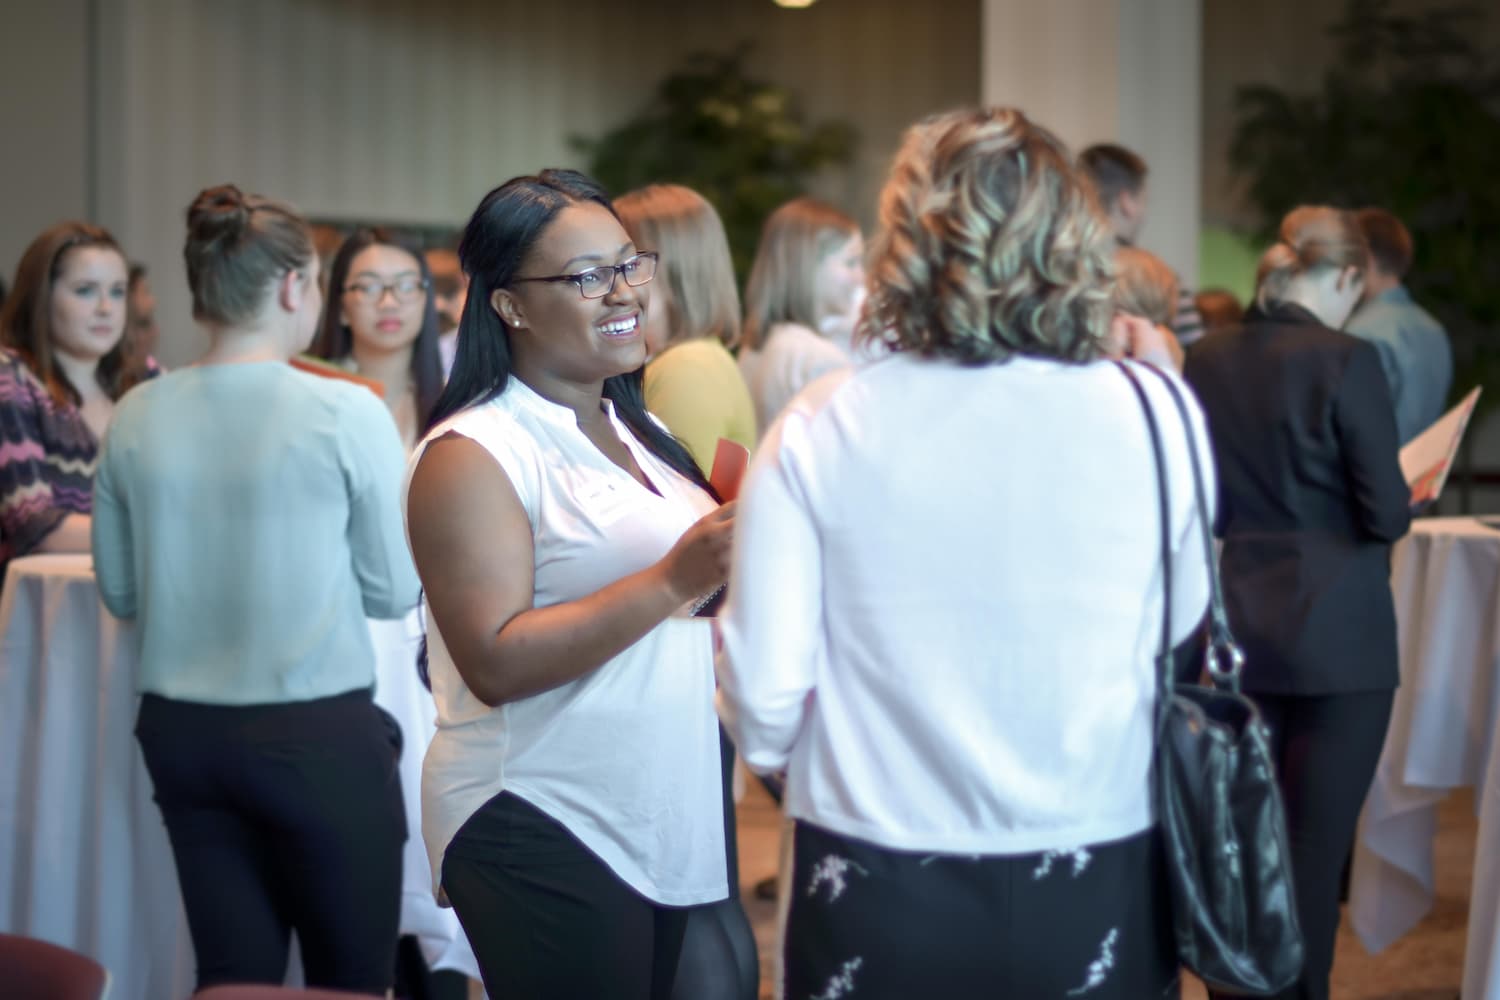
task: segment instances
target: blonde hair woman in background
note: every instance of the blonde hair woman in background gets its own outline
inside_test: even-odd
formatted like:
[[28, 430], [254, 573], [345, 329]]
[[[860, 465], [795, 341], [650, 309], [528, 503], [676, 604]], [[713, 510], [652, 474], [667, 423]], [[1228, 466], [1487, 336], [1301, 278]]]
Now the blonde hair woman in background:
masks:
[[[1178, 977], [1150, 787], [1156, 676], [1152, 657], [1164, 611], [1157, 489], [1148, 427], [1129, 379], [1103, 356], [1111, 323], [1123, 323], [1132, 355], [1165, 362], [1163, 335], [1144, 321], [1113, 320], [1110, 237], [1060, 141], [1015, 110], [993, 109], [947, 115], [909, 132], [882, 194], [864, 331], [890, 348], [890, 356], [824, 379], [796, 398], [766, 433], [747, 478], [724, 623], [723, 716], [749, 766], [759, 771], [788, 769], [786, 808], [796, 822], [784, 960], [787, 997], [1063, 997], [1068, 991], [1104, 998], [1160, 997]], [[1141, 379], [1165, 432], [1174, 572], [1173, 639], [1187, 637], [1207, 604], [1207, 567], [1197, 542], [1188, 442], [1165, 384], [1154, 376]]]
[[801, 389], [821, 375], [852, 363], [850, 335], [863, 295], [863, 242], [857, 222], [833, 207], [809, 198], [798, 198], [780, 207], [767, 219], [747, 285], [746, 314], [739, 363], [757, 410], [758, 425], [763, 430]]
[[614, 201], [621, 221], [637, 246], [658, 251], [661, 264], [646, 311], [644, 330], [649, 357], [643, 382], [647, 406], [687, 447], [704, 473], [710, 473], [718, 439], [725, 438], [753, 449], [757, 436], [754, 403], [731, 353], [740, 340], [740, 302], [724, 227], [714, 207], [694, 190], [678, 185], [656, 184], [626, 194]]
[[1408, 531], [1410, 493], [1398, 465], [1398, 441], [1391, 393], [1374, 345], [1339, 331], [1361, 297], [1369, 253], [1353, 213], [1325, 207], [1302, 207], [1285, 217], [1278, 242], [1261, 258], [1256, 301], [1234, 334], [1204, 338], [1190, 353], [1186, 373], [1208, 416], [1222, 478], [1216, 531], [1223, 539], [1222, 571], [1229, 617], [1247, 656], [1242, 688], [1256, 699], [1270, 728], [1289, 829], [1299, 918], [1307, 949], [1302, 980], [1283, 997], [1327, 998], [1338, 922], [1340, 877], [1383, 743], [1398, 677], [1395, 615], [1389, 580], [1391, 546]]

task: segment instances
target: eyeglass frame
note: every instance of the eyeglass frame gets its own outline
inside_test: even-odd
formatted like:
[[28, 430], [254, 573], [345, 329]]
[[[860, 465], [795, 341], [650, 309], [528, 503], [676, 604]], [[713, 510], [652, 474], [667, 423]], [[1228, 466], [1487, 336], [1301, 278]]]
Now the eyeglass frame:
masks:
[[[369, 297], [361, 288], [361, 281], [345, 285], [341, 291], [346, 294], [352, 294], [377, 306], [388, 292], [397, 303], [406, 303], [417, 301], [418, 296], [413, 292], [409, 298], [403, 298], [396, 289], [399, 284], [410, 279], [403, 277], [394, 282], [385, 282], [369, 278], [370, 285], [378, 285], [373, 296]], [[429, 278], [417, 277], [417, 291], [430, 296], [432, 283]]]
[[[649, 259], [654, 263], [651, 276], [637, 284], [632, 284], [627, 276], [625, 279], [626, 285], [633, 288], [642, 287], [654, 280], [660, 261], [660, 254], [656, 251], [639, 251], [620, 264], [594, 266], [572, 274], [512, 278], [512, 282], [543, 282], [550, 283], [573, 282], [577, 288], [581, 297], [590, 301], [605, 298], [613, 292], [616, 280], [624, 276], [624, 269], [644, 258]], [[582, 282], [585, 276], [605, 270], [611, 271], [610, 283], [598, 296], [588, 296], [583, 293]]]

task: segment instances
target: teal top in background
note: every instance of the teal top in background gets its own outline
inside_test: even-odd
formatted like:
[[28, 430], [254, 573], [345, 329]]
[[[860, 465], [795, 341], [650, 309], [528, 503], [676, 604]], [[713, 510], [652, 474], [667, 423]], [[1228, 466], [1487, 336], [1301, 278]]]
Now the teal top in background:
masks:
[[1453, 355], [1447, 333], [1437, 320], [1413, 300], [1404, 286], [1397, 285], [1368, 300], [1359, 307], [1345, 326], [1346, 332], [1373, 343], [1379, 352], [1381, 364], [1392, 391], [1400, 442], [1404, 445], [1438, 419], [1444, 411], [1453, 381]]
[[137, 619], [140, 645], [139, 691], [175, 699], [227, 706], [309, 700], [374, 685], [374, 655], [365, 617], [400, 618], [416, 605], [419, 586], [404, 537], [398, 502], [406, 456], [386, 406], [366, 388], [297, 371], [282, 362], [187, 367], [143, 384], [122, 398], [106, 436], [95, 480], [93, 543], [95, 570], [104, 604], [118, 617]]

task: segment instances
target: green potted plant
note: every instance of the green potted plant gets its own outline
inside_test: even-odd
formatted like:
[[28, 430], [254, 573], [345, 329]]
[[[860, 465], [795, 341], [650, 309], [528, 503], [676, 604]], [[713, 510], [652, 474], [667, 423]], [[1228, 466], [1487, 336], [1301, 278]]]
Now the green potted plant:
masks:
[[1283, 214], [1298, 203], [1324, 203], [1353, 208], [1375, 204], [1396, 213], [1412, 230], [1417, 256], [1407, 283], [1414, 296], [1447, 327], [1455, 350], [1454, 394], [1461, 395], [1478, 383], [1490, 388], [1481, 405], [1500, 403], [1500, 112], [1500, 55], [1482, 43], [1494, 33], [1484, 19], [1495, 15], [1475, 4], [1459, 4], [1410, 15], [1395, 12], [1389, 0], [1351, 0], [1342, 18], [1329, 28], [1338, 43], [1338, 56], [1316, 93], [1290, 94], [1266, 85], [1240, 88], [1231, 159], [1261, 220], [1259, 235], [1269, 243]]
[[782, 203], [804, 193], [809, 179], [822, 169], [849, 163], [856, 140], [853, 128], [841, 122], [807, 123], [795, 97], [785, 88], [749, 77], [743, 68], [750, 46], [742, 45], [728, 54], [701, 53], [689, 57], [683, 66], [661, 81], [647, 106], [627, 122], [596, 138], [574, 137], [573, 143], [586, 157], [589, 172], [615, 194], [651, 183], [670, 182], [694, 188], [714, 205], [724, 221], [736, 269], [742, 283], [749, 269], [764, 219]]

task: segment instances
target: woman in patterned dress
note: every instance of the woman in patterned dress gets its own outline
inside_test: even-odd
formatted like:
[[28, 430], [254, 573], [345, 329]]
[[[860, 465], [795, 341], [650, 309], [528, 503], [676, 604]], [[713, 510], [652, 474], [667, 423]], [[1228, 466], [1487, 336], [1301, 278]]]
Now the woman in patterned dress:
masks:
[[107, 230], [80, 222], [63, 222], [44, 231], [27, 248], [18, 267], [13, 288], [0, 314], [0, 569], [9, 559], [35, 552], [86, 552], [89, 548], [92, 484], [99, 444], [117, 401], [129, 388], [153, 372], [144, 362], [133, 362], [123, 340], [127, 311], [128, 267], [124, 253]]

